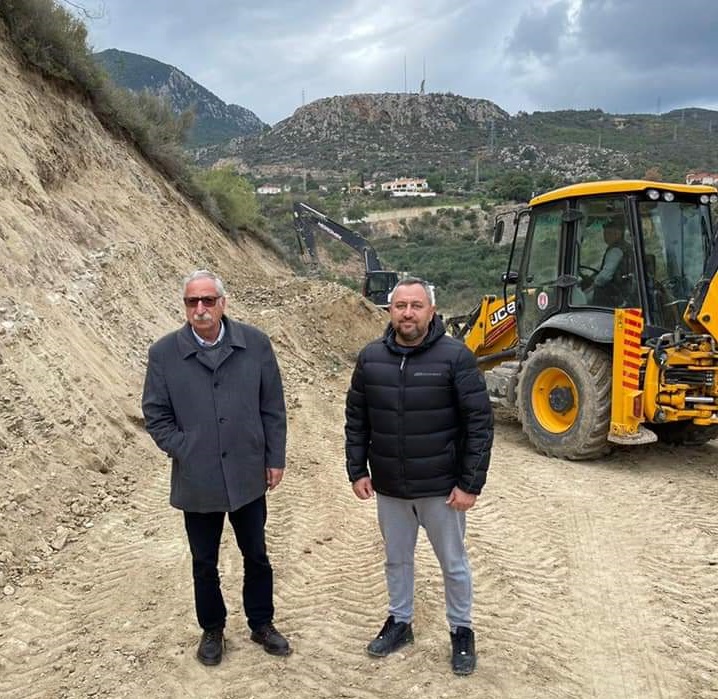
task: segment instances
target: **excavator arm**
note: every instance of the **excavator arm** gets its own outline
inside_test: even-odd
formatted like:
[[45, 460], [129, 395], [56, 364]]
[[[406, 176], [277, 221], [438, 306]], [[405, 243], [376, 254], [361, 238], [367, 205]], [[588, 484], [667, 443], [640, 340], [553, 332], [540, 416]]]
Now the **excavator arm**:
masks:
[[333, 220], [324, 214], [302, 202], [295, 202], [293, 206], [294, 214], [294, 223], [300, 243], [312, 259], [316, 261], [316, 247], [314, 237], [314, 230], [320, 230], [335, 239], [347, 245], [359, 253], [363, 258], [366, 272], [382, 271], [383, 267], [376, 252], [369, 242], [359, 234]]
[[376, 252], [369, 242], [359, 234], [333, 220], [321, 212], [302, 202], [295, 202], [293, 206], [294, 224], [301, 250], [309, 256], [311, 265], [316, 268], [317, 259], [314, 231], [320, 231], [350, 247], [361, 255], [364, 262], [365, 272], [362, 288], [362, 295], [377, 305], [384, 308], [388, 307], [390, 293], [400, 278], [395, 271], [384, 270]]

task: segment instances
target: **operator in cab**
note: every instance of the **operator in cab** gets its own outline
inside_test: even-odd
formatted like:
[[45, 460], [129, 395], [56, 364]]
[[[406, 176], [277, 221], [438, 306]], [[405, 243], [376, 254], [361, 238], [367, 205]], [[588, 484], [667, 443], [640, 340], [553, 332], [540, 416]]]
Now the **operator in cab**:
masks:
[[626, 289], [627, 277], [630, 276], [632, 255], [630, 243], [624, 239], [624, 228], [621, 222], [614, 220], [609, 220], [603, 226], [603, 235], [606, 246], [599, 271], [592, 275], [583, 277], [582, 286], [588, 304], [606, 307], [621, 307], [626, 298]]

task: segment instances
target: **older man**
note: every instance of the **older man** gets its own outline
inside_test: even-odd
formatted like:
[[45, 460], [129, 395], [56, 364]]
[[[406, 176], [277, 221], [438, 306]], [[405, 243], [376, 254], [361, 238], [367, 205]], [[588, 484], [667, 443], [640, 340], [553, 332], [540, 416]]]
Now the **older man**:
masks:
[[197, 270], [184, 279], [183, 293], [187, 324], [159, 340], [150, 348], [142, 404], [147, 429], [157, 446], [172, 458], [170, 504], [182, 511], [191, 554], [197, 619], [203, 632], [196, 655], [205, 666], [220, 663], [224, 648], [224, 630], [227, 613], [218, 576], [218, 556], [225, 515], [231, 523], [244, 563], [243, 604], [252, 639], [273, 655], [287, 655], [292, 651], [286, 639], [274, 628], [273, 573], [265, 548], [266, 490], [275, 488], [282, 479], [285, 463], [286, 419], [282, 383], [278, 365], [268, 337], [252, 326], [229, 319], [225, 314], [227, 301], [222, 281], [210, 271]]

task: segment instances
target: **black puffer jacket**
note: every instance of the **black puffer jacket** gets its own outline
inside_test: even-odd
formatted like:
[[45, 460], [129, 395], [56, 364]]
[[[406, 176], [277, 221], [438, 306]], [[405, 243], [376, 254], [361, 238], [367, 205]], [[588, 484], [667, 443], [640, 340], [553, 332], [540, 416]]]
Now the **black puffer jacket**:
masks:
[[493, 439], [493, 417], [484, 379], [472, 354], [464, 344], [448, 336], [440, 319], [436, 316], [423, 343], [403, 354], [397, 346], [393, 329], [389, 326], [384, 337], [368, 344], [359, 355], [346, 400], [346, 445], [347, 471], [351, 482], [371, 474], [373, 488], [379, 493], [393, 497], [412, 498], [448, 495], [455, 486], [468, 493], [479, 494], [485, 483]]

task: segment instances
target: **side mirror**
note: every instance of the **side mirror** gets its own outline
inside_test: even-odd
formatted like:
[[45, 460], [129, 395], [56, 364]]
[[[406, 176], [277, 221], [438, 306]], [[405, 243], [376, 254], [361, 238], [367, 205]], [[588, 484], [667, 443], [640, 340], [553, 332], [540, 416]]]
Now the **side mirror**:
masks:
[[515, 271], [509, 271], [509, 272], [502, 274], [501, 280], [506, 284], [516, 284], [518, 281], [518, 273]]
[[503, 219], [498, 219], [495, 224], [494, 228], [493, 237], [493, 243], [498, 244], [502, 242], [504, 232], [505, 224]]

